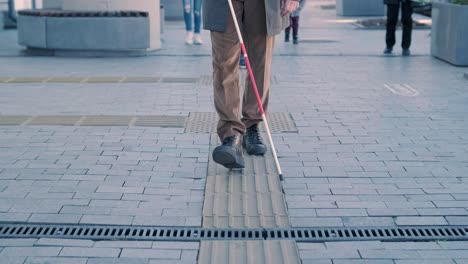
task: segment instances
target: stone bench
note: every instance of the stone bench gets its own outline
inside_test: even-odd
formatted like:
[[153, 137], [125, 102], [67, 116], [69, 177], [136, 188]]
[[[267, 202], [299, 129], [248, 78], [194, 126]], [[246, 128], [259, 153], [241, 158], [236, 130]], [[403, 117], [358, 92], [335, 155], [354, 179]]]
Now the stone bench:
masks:
[[18, 12], [18, 43], [30, 49], [39, 49], [55, 51], [88, 52], [95, 52], [99, 53], [112, 52], [131, 52], [146, 51], [150, 46], [150, 22], [147, 12], [135, 11], [80, 11], [44, 9], [36, 10], [23, 10]]

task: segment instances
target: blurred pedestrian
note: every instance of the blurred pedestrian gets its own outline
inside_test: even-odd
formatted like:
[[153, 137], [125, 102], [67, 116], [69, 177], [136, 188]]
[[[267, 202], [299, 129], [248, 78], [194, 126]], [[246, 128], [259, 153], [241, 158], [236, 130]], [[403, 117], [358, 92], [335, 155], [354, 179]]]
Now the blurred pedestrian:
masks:
[[383, 54], [391, 54], [393, 51], [393, 47], [396, 43], [395, 36], [395, 32], [398, 20], [398, 16], [401, 5], [401, 19], [403, 30], [402, 38], [402, 42], [401, 46], [403, 50], [402, 53], [403, 56], [410, 56], [410, 51], [411, 39], [413, 23], [412, 16], [413, 10], [411, 0], [384, 0], [384, 2], [387, 6], [387, 16], [386, 39], [386, 47]]
[[[185, 42], [190, 45], [194, 44], [199, 45], [203, 44], [200, 33], [201, 21], [201, 12], [202, 0], [187, 0], [182, 0], [183, 7], [184, 11], [184, 17], [186, 29], [186, 35]], [[194, 30], [192, 24], [192, 20], [194, 20]], [[194, 2], [192, 7], [192, 1]], [[192, 10], [193, 12], [193, 18], [192, 15]]]
[[289, 42], [290, 40], [290, 33], [292, 27], [293, 37], [293, 44], [298, 44], [298, 40], [299, 22], [299, 18], [300, 12], [304, 6], [306, 1], [307, 0], [300, 0], [299, 5], [295, 12], [293, 12], [290, 16], [290, 24], [285, 30], [285, 42]]

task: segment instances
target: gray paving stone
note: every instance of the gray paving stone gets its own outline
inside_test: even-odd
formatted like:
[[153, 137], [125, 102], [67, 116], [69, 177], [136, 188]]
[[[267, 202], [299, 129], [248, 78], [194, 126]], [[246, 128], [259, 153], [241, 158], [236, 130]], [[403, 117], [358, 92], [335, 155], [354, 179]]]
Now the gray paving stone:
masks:
[[81, 224], [100, 224], [119, 225], [131, 225], [134, 220], [134, 216], [120, 216], [94, 215], [83, 215], [83, 216], [80, 221]]
[[120, 252], [121, 254], [121, 249], [109, 248], [95, 248], [75, 247], [65, 247], [60, 251], [60, 256], [69, 257], [89, 257], [87, 258], [96, 257], [100, 257], [98, 258], [107, 257], [119, 257]]
[[333, 262], [333, 264], [394, 264], [394, 261], [392, 260], [384, 260], [366, 259], [334, 259]]
[[14, 246], [21, 247], [27, 247], [32, 246], [36, 243], [37, 239], [0, 239], [0, 247], [16, 247]]
[[81, 218], [82, 218], [82, 215], [78, 214], [71, 214], [73, 215], [67, 214], [32, 214], [30, 218], [27, 220], [30, 222], [53, 223], [79, 223]]
[[451, 225], [467, 225], [468, 223], [468, 217], [464, 216], [448, 216], [444, 218], [447, 220], [446, 221]]
[[87, 264], [145, 264], [149, 263], [149, 260], [148, 259], [140, 258], [89, 258]]
[[91, 247], [95, 244], [93, 241], [89, 240], [68, 239], [57, 239], [45, 238], [41, 238], [35, 242], [33, 246], [61, 246], [82, 247]]
[[137, 258], [145, 258], [166, 259], [180, 259], [182, 254], [181, 250], [173, 250], [151, 249], [129, 249], [123, 248], [125, 249], [122, 249], [121, 257]]
[[295, 227], [332, 227], [343, 226], [343, 223], [341, 218], [323, 217], [324, 218], [308, 217], [291, 217], [290, 220], [292, 226]]
[[61, 247], [18, 247], [14, 246], [16, 247], [8, 247], [3, 249], [0, 254], [0, 257], [27, 257], [42, 256], [46, 257], [49, 256], [53, 257], [58, 256], [58, 255], [62, 249]]
[[99, 248], [99, 247], [108, 248], [151, 248], [153, 243], [154, 242], [146, 241], [97, 241], [94, 246], [94, 247]]
[[2, 264], [22, 264], [26, 261], [26, 257], [6, 257], [2, 256]]
[[432, 260], [422, 259], [418, 259], [416, 260], [395, 260], [394, 264], [455, 264], [455, 263], [452, 259], [448, 259], [444, 260], [442, 259]]
[[420, 259], [422, 256], [417, 251], [399, 250], [393, 250], [367, 249], [359, 249], [360, 256], [364, 259]]
[[397, 217], [396, 220], [396, 224], [399, 225], [446, 225], [448, 224], [444, 217], [428, 217], [418, 216], [416, 217]]
[[30, 257], [26, 260], [25, 264], [86, 264], [88, 259], [86, 258], [78, 258], [58, 257]]

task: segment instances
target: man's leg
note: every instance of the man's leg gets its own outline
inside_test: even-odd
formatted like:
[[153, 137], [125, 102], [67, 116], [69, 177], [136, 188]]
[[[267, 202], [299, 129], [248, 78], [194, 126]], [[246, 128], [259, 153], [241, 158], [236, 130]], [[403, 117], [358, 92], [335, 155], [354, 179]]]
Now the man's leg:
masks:
[[[215, 107], [220, 119], [217, 127], [218, 135], [222, 142], [222, 145], [217, 147], [213, 150], [213, 160], [217, 163], [229, 168], [244, 168], [244, 160], [242, 156], [242, 135], [245, 131], [245, 127], [240, 118], [240, 93], [238, 69], [239, 55], [240, 57], [239, 41], [231, 14], [227, 12], [227, 26], [225, 32], [211, 32], [212, 45], [214, 98]], [[234, 0], [233, 5], [238, 18], [242, 17], [244, 6], [243, 0]]]
[[395, 33], [396, 27], [398, 20], [399, 5], [398, 4], [394, 5], [393, 4], [389, 4], [388, 6], [387, 4], [387, 17], [386, 38], [386, 42], [387, 48], [392, 48], [395, 44]]
[[[211, 34], [212, 45], [214, 93], [214, 101], [215, 107], [220, 119], [217, 127], [218, 135], [221, 141], [225, 138], [230, 136], [243, 134], [246, 128], [240, 119], [240, 91], [238, 69], [238, 65], [240, 53], [238, 36], [230, 13], [227, 13], [227, 26], [225, 32], [218, 32], [212, 31]], [[242, 17], [242, 12], [244, 3], [240, 1], [234, 0], [232, 2], [238, 18]]]
[[[269, 98], [270, 74], [270, 70], [272, 54], [274, 42], [274, 36], [268, 36], [266, 27], [265, 6], [264, 0], [249, 0], [245, 2], [244, 15], [244, 21], [245, 41], [246, 47], [258, 89], [259, 94], [265, 111], [267, 111]], [[258, 125], [262, 120], [255, 94], [250, 78], [246, 79], [246, 87], [244, 92], [242, 113], [244, 118], [242, 120], [248, 130], [244, 137], [244, 143], [247, 153], [251, 155], [262, 155], [267, 151], [259, 132]]]
[[[260, 96], [262, 100], [265, 111], [267, 111], [269, 98], [270, 73], [272, 54], [274, 43], [274, 36], [268, 36], [266, 27], [265, 6], [264, 0], [249, 0], [245, 2], [244, 17], [245, 43], [248, 54]], [[242, 113], [244, 118], [242, 120], [247, 128], [255, 124], [260, 123], [262, 119], [251, 82], [249, 76], [246, 81], [246, 87], [244, 92]]]
[[413, 24], [412, 15], [413, 9], [409, 0], [408, 2], [402, 3], [402, 24], [403, 28], [402, 41], [402, 48], [405, 50], [410, 48], [411, 43], [411, 39]]

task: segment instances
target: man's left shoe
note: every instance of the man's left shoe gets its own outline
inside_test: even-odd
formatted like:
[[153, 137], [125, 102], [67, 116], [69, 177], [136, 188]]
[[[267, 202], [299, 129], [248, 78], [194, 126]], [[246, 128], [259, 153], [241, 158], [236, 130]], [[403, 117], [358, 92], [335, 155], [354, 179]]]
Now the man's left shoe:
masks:
[[403, 49], [402, 54], [402, 56], [411, 56], [411, 53], [409, 49]]
[[293, 36], [293, 44], [297, 45], [299, 42], [299, 41], [297, 36]]
[[257, 124], [250, 126], [247, 130], [246, 134], [244, 135], [244, 139], [243, 143], [246, 150], [249, 155], [264, 155], [267, 149], [260, 135], [259, 129]]

